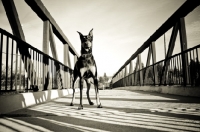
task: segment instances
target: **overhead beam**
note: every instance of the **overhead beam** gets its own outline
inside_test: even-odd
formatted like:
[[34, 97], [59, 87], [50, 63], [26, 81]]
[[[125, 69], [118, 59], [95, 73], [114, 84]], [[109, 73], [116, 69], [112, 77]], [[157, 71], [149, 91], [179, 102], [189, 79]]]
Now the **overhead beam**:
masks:
[[50, 26], [49, 29], [49, 33], [50, 45], [52, 53], [54, 59], [58, 60], [58, 56], [56, 48], [56, 44], [54, 38], [51, 24], [48, 26]]
[[14, 35], [23, 40], [24, 42], [25, 40], [25, 38], [22, 28], [18, 15], [15, 5], [13, 0], [2, 0], [3, 5], [7, 15], [10, 25]]
[[53, 32], [60, 40], [63, 44], [67, 44], [69, 45], [69, 49], [72, 54], [79, 56], [75, 49], [70, 42], [63, 32], [54, 19], [44, 5], [41, 1], [42, 0], [25, 0], [25, 1], [32, 9], [43, 21], [49, 20], [49, 21], [52, 25]]
[[142, 53], [146, 48], [150, 46], [151, 42], [155, 41], [160, 37], [172, 27], [177, 23], [175, 22], [178, 22], [180, 18], [187, 16], [187, 14], [194, 10], [196, 7], [200, 5], [200, 0], [187, 0], [174, 14], [165, 21], [165, 23], [163, 23], [159, 29], [154, 32], [152, 36], [150, 36], [148, 40], [144, 42], [142, 46], [128, 59], [125, 63], [116, 73], [113, 77], [115, 77], [119, 71], [125, 67], [129, 62], [130, 64], [130, 61], [136, 58], [138, 54]]

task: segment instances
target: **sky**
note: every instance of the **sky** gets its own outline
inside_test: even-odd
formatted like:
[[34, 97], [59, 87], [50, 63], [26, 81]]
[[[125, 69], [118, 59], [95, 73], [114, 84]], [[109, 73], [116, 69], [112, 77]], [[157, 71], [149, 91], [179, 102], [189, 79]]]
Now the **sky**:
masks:
[[[109, 76], [115, 74], [118, 70], [143, 43], [185, 2], [185, 0], [55, 0], [42, 0], [43, 3], [76, 50], [80, 56], [81, 44], [78, 31], [86, 36], [93, 27], [93, 54], [97, 64], [98, 72], [98, 76], [103, 76], [105, 72]], [[43, 22], [31, 9], [23, 0], [14, 0], [25, 36], [27, 42], [42, 51], [42, 44]], [[185, 18], [188, 43], [189, 48], [194, 46], [200, 43], [200, 7], [198, 7]], [[1, 2], [0, 0], [0, 27], [9, 32], [12, 33], [11, 29]], [[157, 61], [164, 59], [164, 39], [162, 35], [156, 42], [156, 57]], [[63, 44], [54, 36], [59, 59], [60, 62], [63, 62]], [[180, 45], [178, 39], [174, 50], [174, 54], [180, 52]], [[143, 63], [146, 63], [147, 53], [146, 49], [141, 55]], [[166, 34], [166, 45], [168, 45], [171, 32], [170, 29]], [[73, 56], [70, 55], [73, 68]], [[133, 60], [134, 64], [135, 60]]]

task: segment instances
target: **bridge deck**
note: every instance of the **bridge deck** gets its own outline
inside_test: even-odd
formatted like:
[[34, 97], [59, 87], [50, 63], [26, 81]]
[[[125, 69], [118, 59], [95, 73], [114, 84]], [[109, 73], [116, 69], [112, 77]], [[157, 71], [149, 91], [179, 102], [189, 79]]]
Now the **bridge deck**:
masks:
[[[77, 110], [79, 102], [79, 93], [76, 94], [75, 106], [69, 106], [71, 100], [71, 96], [61, 98], [45, 103], [33, 106], [10, 113], [0, 118], [0, 131], [60, 131], [89, 131], [93, 132], [100, 131], [115, 131], [113, 132], [121, 131], [157, 131], [200, 131], [200, 99], [198, 98], [186, 97], [169, 95], [154, 93], [138, 91], [122, 90], [112, 89], [114, 90], [100, 90], [100, 94], [102, 105], [105, 107], [101, 109], [97, 109], [96, 106], [88, 106], [86, 95], [84, 93], [84, 101], [83, 99], [84, 109], [82, 110]], [[95, 89], [91, 89], [91, 96], [93, 101], [95, 101], [94, 90]]]

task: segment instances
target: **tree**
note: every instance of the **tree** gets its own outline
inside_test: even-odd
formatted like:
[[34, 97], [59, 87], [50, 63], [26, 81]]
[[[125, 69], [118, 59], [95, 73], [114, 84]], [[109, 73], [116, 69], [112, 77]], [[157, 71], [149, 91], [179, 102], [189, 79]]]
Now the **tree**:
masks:
[[102, 78], [104, 78], [104, 82], [108, 82], [109, 78], [107, 77], [106, 73], [104, 73], [104, 77]]
[[99, 83], [104, 83], [105, 82], [103, 77], [99, 77]]

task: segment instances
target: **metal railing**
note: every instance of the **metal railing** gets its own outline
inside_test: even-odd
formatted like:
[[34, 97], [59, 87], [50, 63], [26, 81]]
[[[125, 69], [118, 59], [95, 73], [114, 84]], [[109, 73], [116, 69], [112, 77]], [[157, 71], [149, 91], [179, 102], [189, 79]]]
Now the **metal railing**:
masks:
[[[197, 7], [200, 5], [200, 1], [198, 0], [191, 1], [187, 0], [172, 16], [168, 18], [166, 22], [162, 24], [160, 28], [156, 30], [154, 34], [150, 36], [148, 40], [144, 42], [144, 43], [125, 63], [114, 75], [112, 79], [112, 83], [113, 87], [135, 86], [138, 85], [142, 86], [145, 85], [179, 85], [188, 86], [186, 85], [195, 86], [200, 86], [200, 65], [199, 61], [200, 57], [200, 44], [194, 47], [187, 50], [187, 38], [186, 33], [185, 22], [184, 17], [186, 16]], [[169, 30], [172, 27], [172, 31], [170, 39], [167, 53], [164, 59], [156, 63], [155, 41], [157, 40]], [[178, 32], [179, 31], [181, 49], [181, 53], [172, 55], [175, 44]], [[148, 48], [149, 50], [147, 58], [146, 67], [142, 66], [141, 53]], [[132, 63], [137, 57], [136, 66], [133, 71]], [[152, 65], [149, 65], [151, 56], [152, 58]], [[127, 67], [129, 64], [129, 73], [127, 73]]]
[[[183, 52], [178, 54], [176, 54], [170, 57], [160, 61], [154, 64], [137, 71], [136, 70], [132, 73], [125, 77], [120, 79], [113, 84], [113, 87], [133, 86], [142, 85], [182, 85], [184, 84], [183, 73], [184, 72], [182, 66], [182, 54], [184, 54], [187, 56], [189, 65], [188, 64], [187, 71], [189, 74], [188, 80], [186, 84], [186, 85], [195, 86], [200, 86], [200, 60], [199, 62], [200, 56], [200, 44]], [[166, 71], [166, 76], [162, 75], [164, 63], [165, 61], [169, 61], [169, 66], [164, 68], [168, 69]], [[142, 72], [144, 78], [141, 82], [140, 78], [140, 72]], [[157, 70], [157, 74], [154, 74], [153, 67]], [[145, 75], [146, 73], [146, 77], [144, 77]], [[154, 79], [157, 78], [157, 80]], [[142, 84], [140, 83], [143, 82]]]
[[[0, 77], [1, 81], [0, 86], [0, 90], [1, 92], [6, 91], [22, 91], [20, 92], [28, 91], [32, 91], [52, 89], [62, 89], [63, 87], [63, 82], [62, 78], [65, 73], [68, 73], [69, 76], [66, 81], [69, 83], [68, 86], [71, 87], [71, 79], [73, 71], [73, 70], [46, 54], [35, 48], [29, 44], [21, 40], [4, 30], [0, 28], [0, 60], [1, 64], [0, 71], [1, 75]], [[28, 48], [29, 54], [29, 55], [20, 54], [19, 47], [22, 49], [24, 48]]]

